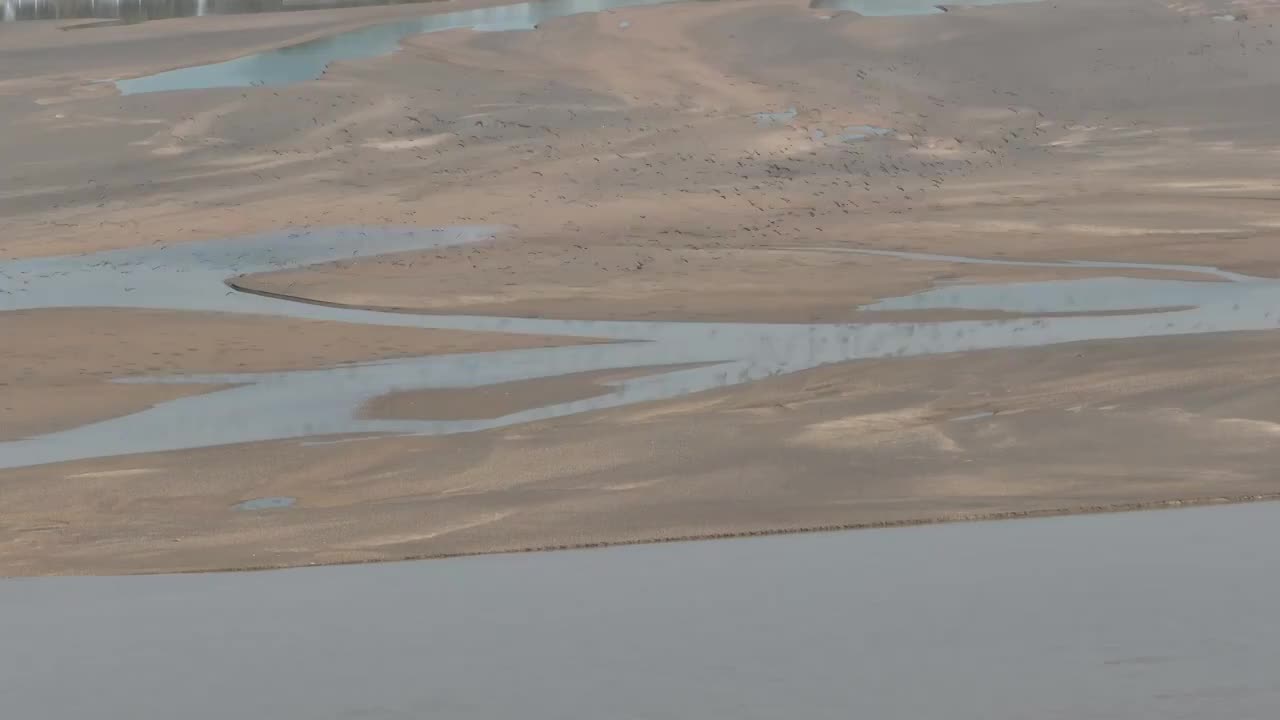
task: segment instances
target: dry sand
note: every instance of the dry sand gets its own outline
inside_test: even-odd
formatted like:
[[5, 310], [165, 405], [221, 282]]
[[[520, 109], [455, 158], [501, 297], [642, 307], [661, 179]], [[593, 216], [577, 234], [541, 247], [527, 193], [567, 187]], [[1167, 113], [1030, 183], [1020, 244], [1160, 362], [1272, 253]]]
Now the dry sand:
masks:
[[[153, 572], [363, 561], [792, 530], [1134, 507], [1176, 499], [1191, 501], [1264, 497], [1279, 493], [1273, 468], [1280, 462], [1280, 433], [1274, 388], [1280, 380], [1280, 347], [1268, 334], [1246, 334], [1223, 345], [1192, 337], [867, 362], [825, 368], [732, 390], [481, 433], [439, 438], [372, 439], [316, 445], [280, 442], [106, 459], [4, 471], [6, 541], [3, 566], [9, 574]], [[293, 508], [252, 512], [232, 508], [253, 497], [297, 497]]]
[[432, 354], [488, 351], [575, 344], [583, 340], [441, 330], [412, 330], [252, 316], [146, 310], [74, 308], [0, 312], [0, 337], [20, 339], [6, 349], [0, 369], [0, 440], [15, 439], [72, 427], [141, 410], [162, 401], [214, 389], [210, 386], [111, 383], [112, 378], [209, 373], [279, 371]]
[[[529, 33], [450, 32], [415, 37], [390, 57], [333, 65], [321, 80], [282, 88], [227, 89], [122, 97], [98, 80], [223, 58], [380, 19], [432, 11], [421, 6], [192, 19], [62, 32], [52, 23], [0, 28], [0, 258], [26, 257], [261, 232], [287, 225], [503, 223], [516, 226], [496, 243], [244, 278], [246, 287], [362, 306], [525, 316], [790, 322], [858, 319], [857, 305], [946, 283], [1086, 276], [1090, 271], [922, 263], [824, 252], [854, 246], [1024, 259], [1089, 259], [1214, 265], [1258, 276], [1280, 276], [1280, 203], [1276, 3], [1079, 1], [966, 9], [915, 18], [869, 18], [809, 10], [801, 3], [751, 0], [633, 9], [554, 20]], [[289, 441], [1, 471], [0, 574], [135, 572], [305, 564], [1143, 504], [1177, 499], [1274, 495], [1280, 400], [1274, 389], [1280, 338], [1264, 333], [1128, 341], [849, 364], [678, 400], [471, 435], [312, 445]], [[133, 372], [291, 368], [531, 341], [410, 330], [322, 327], [292, 321], [97, 310], [0, 314], [6, 345], [0, 438], [128, 412], [192, 388], [105, 385], [104, 378]], [[585, 377], [448, 398], [463, 417], [595, 392]], [[242, 499], [297, 496], [297, 508], [256, 513], [229, 510]], [[846, 144], [837, 136], [853, 124], [894, 128], [893, 134]], [[752, 114], [795, 107], [794, 120], [763, 127]], [[414, 413], [412, 397], [378, 400], [380, 412]]]

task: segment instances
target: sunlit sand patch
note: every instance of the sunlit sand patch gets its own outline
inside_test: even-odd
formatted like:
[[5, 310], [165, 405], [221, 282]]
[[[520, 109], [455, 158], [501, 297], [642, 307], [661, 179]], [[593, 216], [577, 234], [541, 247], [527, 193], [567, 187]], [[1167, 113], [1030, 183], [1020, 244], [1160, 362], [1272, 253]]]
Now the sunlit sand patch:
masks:
[[[248, 170], [268, 170], [310, 160], [315, 157], [325, 155], [321, 153], [311, 153], [283, 156], [276, 154], [254, 154], [247, 153], [211, 158], [202, 162], [204, 166]], [[206, 141], [212, 144], [223, 144], [224, 140], [211, 138]]]
[[1280, 423], [1261, 420], [1241, 418], [1223, 418], [1215, 420], [1215, 424], [1220, 428], [1233, 432], [1239, 432], [1274, 437], [1280, 436]]
[[411, 150], [432, 147], [456, 139], [455, 135], [451, 133], [444, 133], [415, 139], [404, 139], [381, 141], [370, 141], [363, 143], [363, 147], [385, 151]]
[[12, 199], [64, 192], [68, 190], [71, 186], [46, 186], [35, 187], [29, 186], [18, 189], [5, 190], [0, 188], [0, 198], [5, 199]]
[[915, 443], [924, 442], [942, 451], [959, 451], [957, 444], [932, 425], [937, 419], [936, 412], [923, 408], [910, 408], [896, 411], [849, 416], [810, 425], [787, 440], [787, 444], [823, 448], [851, 448], [890, 443]]
[[472, 387], [419, 390], [381, 396], [368, 402], [361, 410], [362, 417], [377, 419], [457, 420], [468, 419], [494, 419], [522, 411], [577, 400], [582, 400], [620, 392], [623, 381], [655, 374], [693, 367], [698, 365], [681, 365], [676, 366], [632, 368], [565, 375], [556, 377]]
[[130, 468], [124, 469], [86, 472], [68, 475], [66, 479], [98, 479], [109, 478], [132, 477], [157, 473], [162, 470], [158, 468]]
[[489, 525], [507, 519], [517, 513], [513, 510], [499, 512], [485, 513], [473, 519], [460, 522], [446, 523], [433, 530], [425, 532], [405, 533], [394, 535], [381, 535], [351, 543], [345, 544], [344, 547], [353, 549], [374, 548], [380, 548], [390, 545], [404, 544], [434, 539], [446, 535]]
[[[925, 232], [941, 232], [970, 231], [982, 233], [1028, 233], [1032, 234], [1044, 232], [1047, 226], [1042, 222], [1011, 220], [977, 220], [962, 222], [954, 222], [927, 220], [912, 221], [912, 227], [917, 228]], [[1010, 197], [1004, 196], [1004, 204], [1008, 204]]]
[[689, 400], [678, 402], [669, 402], [643, 409], [634, 410], [627, 413], [623, 420], [625, 422], [640, 423], [651, 422], [675, 415], [687, 414], [713, 408], [722, 403], [724, 399], [718, 398], [706, 398], [697, 400]]
[[1257, 180], [1227, 179], [1159, 182], [1148, 184], [1148, 187], [1169, 190], [1194, 190], [1200, 192], [1280, 192], [1280, 183], [1268, 180]]
[[1239, 228], [1212, 227], [1206, 228], [1187, 228], [1183, 227], [1173, 228], [1145, 227], [1090, 224], [1066, 224], [1059, 226], [1061, 231], [1092, 235], [1121, 236], [1138, 237], [1152, 235], [1216, 235], [1237, 232]]

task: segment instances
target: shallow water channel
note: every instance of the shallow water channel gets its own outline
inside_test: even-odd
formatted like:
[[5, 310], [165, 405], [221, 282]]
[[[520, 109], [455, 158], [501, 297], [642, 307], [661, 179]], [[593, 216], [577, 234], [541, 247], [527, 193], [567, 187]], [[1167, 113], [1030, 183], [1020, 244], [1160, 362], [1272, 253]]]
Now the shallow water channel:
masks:
[[[344, 259], [490, 240], [501, 227], [412, 228], [360, 227], [288, 232], [250, 237], [0, 263], [0, 311], [61, 307], [145, 308], [258, 314], [374, 325], [600, 338], [612, 343], [406, 358], [299, 371], [120, 378], [116, 382], [233, 385], [227, 389], [165, 402], [138, 413], [16, 441], [0, 442], [0, 469], [72, 460], [267, 440], [363, 433], [441, 435], [484, 430], [589, 411], [675, 397], [850, 360], [1035, 346], [1075, 341], [1267, 329], [1280, 327], [1280, 282], [1203, 267], [1131, 263], [1044, 262], [948, 258], [955, 262], [1103, 268], [1114, 276], [1043, 282], [945, 286], [868, 305], [867, 310], [963, 309], [1004, 311], [1030, 315], [1013, 319], [827, 324], [590, 321], [399, 313], [327, 306], [238, 292], [226, 284], [237, 276]], [[372, 398], [397, 392], [445, 388], [465, 388], [603, 370], [654, 367], [679, 364], [679, 369], [614, 381], [610, 393], [480, 420], [401, 420], [360, 418], [359, 411]], [[1205, 281], [1124, 278], [1123, 273], [1134, 270], [1177, 270], [1204, 275]], [[942, 256], [853, 250], [870, 254], [936, 260]]]
[[405, 37], [424, 33], [461, 29], [480, 31], [530, 30], [549, 19], [626, 7], [666, 4], [680, 0], [534, 0], [530, 2], [434, 14], [393, 22], [369, 26], [298, 44], [217, 63], [186, 67], [137, 78], [117, 81], [117, 88], [125, 95], [162, 91], [225, 87], [270, 86], [285, 85], [319, 78], [330, 64], [337, 61], [364, 59], [385, 55], [395, 51]]
[[[221, 62], [175, 69], [141, 77], [117, 81], [117, 90], [126, 95], [154, 92], [226, 87], [277, 86], [318, 79], [332, 62], [372, 58], [395, 52], [404, 38], [413, 35], [447, 30], [466, 29], [485, 31], [531, 30], [549, 19], [630, 7], [669, 4], [682, 0], [532, 0], [524, 3], [433, 14], [355, 29], [331, 36]], [[810, 7], [852, 11], [871, 16], [910, 15], [943, 12], [932, 0], [814, 0]], [[970, 0], [966, 5], [987, 5], [1037, 1], [1033, 0]], [[782, 113], [761, 113], [756, 119], [765, 125], [787, 114]]]

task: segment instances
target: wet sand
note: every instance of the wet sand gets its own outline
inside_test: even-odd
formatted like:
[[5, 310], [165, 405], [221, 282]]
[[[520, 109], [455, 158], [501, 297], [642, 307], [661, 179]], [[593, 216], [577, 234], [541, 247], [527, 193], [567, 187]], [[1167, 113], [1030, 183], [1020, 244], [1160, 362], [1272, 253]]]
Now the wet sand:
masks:
[[[1276, 204], [1273, 4], [1081, 2], [963, 9], [919, 17], [868, 18], [756, 0], [630, 9], [550, 20], [531, 33], [446, 32], [408, 38], [400, 53], [330, 66], [321, 80], [293, 85], [120, 96], [102, 81], [239, 55], [424, 10], [400, 7], [176, 20], [66, 34], [40, 23], [0, 29], [0, 212], [7, 219], [0, 260], [233, 237], [303, 226], [506, 224], [493, 241], [236, 278], [246, 288], [359, 307], [531, 318], [801, 323], [865, 321], [864, 305], [951, 285], [1115, 277], [1196, 280], [1185, 272], [975, 265], [846, 254], [864, 248], [995, 258], [1209, 265], [1261, 278], [1280, 276]], [[1272, 426], [1280, 417], [1269, 374], [1278, 339], [1263, 331], [858, 362], [646, 405], [443, 438], [384, 438], [325, 446], [290, 440], [0, 470], [11, 513], [0, 528], [0, 573], [124, 572], [276, 566], [938, 519], [1275, 494]], [[284, 319], [151, 317], [174, 337], [139, 337], [133, 310], [90, 310], [69, 324], [128, 325], [127, 343], [96, 333], [49, 337], [41, 314], [78, 311], [34, 310], [0, 314], [21, 352], [2, 361], [20, 390], [5, 397], [0, 435], [9, 439], [127, 412], [209, 387], [103, 384], [108, 376], [323, 368], [339, 362], [499, 348], [500, 338], [409, 328], [338, 329]], [[583, 387], [554, 380], [545, 387], [513, 387], [497, 411], [583, 397]], [[450, 417], [476, 417], [493, 397], [449, 390]], [[298, 497], [294, 508], [232, 512], [235, 503], [265, 496]], [[894, 131], [846, 143], [840, 133], [860, 124]], [[792, 109], [794, 117], [762, 124], [755, 114]], [[1213, 20], [1224, 11], [1248, 12], [1243, 20]], [[185, 353], [157, 366], [154, 353]]]

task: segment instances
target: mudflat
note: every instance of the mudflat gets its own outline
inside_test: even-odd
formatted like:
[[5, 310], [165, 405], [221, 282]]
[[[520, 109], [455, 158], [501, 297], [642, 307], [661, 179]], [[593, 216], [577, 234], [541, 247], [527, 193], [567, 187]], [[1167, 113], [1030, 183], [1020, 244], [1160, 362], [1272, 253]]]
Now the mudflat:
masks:
[[[547, 20], [528, 32], [449, 31], [408, 36], [397, 53], [331, 64], [320, 79], [293, 84], [120, 95], [111, 80], [236, 57], [385, 21], [479, 6], [463, 3], [182, 19], [63, 32], [58, 22], [0, 25], [0, 272], [38, 258], [170, 246], [305, 227], [503, 225], [491, 240], [236, 275], [224, 292], [400, 315], [733, 324], [1020, 322], [1030, 318], [1171, 312], [1210, 300], [1092, 304], [1084, 291], [1077, 312], [1004, 303], [876, 303], [956, 287], [1009, 287], [1102, 280], [1182, 281], [1184, 290], [1244, 282], [1222, 313], [1270, 310], [1252, 287], [1280, 274], [1276, 16], [1280, 3], [1082, 1], [965, 8], [911, 17], [868, 17], [792, 2], [744, 1], [625, 8]], [[673, 397], [450, 435], [332, 434], [31, 465], [1, 470], [0, 574], [154, 572], [343, 562], [1269, 497], [1280, 492], [1274, 473], [1280, 412], [1274, 330], [1222, 333], [1211, 319], [1176, 337], [1101, 335], [1094, 341], [954, 353], [856, 359]], [[225, 389], [227, 383], [120, 383], [128, 377], [301, 371], [422, 357], [601, 344], [591, 333], [444, 329], [149, 307], [9, 308], [35, 279], [1, 274], [0, 441], [38, 438]], [[535, 407], [586, 401], [661, 369], [649, 358], [642, 365], [381, 395], [361, 407], [362, 417], [393, 421], [501, 418]], [[234, 506], [262, 496], [295, 498], [291, 506], [246, 512]]]

